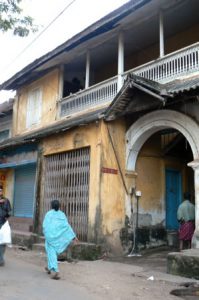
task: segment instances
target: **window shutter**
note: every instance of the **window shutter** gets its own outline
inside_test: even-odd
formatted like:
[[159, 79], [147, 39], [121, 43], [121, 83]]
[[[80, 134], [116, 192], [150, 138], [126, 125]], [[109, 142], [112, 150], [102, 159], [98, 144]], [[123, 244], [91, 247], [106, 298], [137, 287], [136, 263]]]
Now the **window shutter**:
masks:
[[26, 123], [27, 127], [28, 128], [32, 126], [40, 123], [41, 119], [42, 98], [42, 93], [40, 88], [39, 88], [30, 92], [30, 93], [28, 96], [27, 115], [27, 119]]

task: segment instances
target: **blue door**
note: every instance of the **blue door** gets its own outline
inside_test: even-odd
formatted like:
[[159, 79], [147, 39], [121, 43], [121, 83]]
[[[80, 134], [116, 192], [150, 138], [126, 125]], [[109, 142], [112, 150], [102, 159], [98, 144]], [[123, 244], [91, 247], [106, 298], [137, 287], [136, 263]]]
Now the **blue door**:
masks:
[[175, 170], [167, 169], [166, 172], [166, 229], [171, 230], [177, 230], [179, 226], [177, 219], [177, 211], [178, 207], [181, 202], [182, 192], [181, 174], [180, 172]]
[[14, 206], [13, 208], [14, 216], [19, 217], [24, 217], [31, 218], [33, 217], [34, 201], [35, 182], [36, 166], [35, 164], [31, 164], [15, 169], [15, 180], [14, 201]]

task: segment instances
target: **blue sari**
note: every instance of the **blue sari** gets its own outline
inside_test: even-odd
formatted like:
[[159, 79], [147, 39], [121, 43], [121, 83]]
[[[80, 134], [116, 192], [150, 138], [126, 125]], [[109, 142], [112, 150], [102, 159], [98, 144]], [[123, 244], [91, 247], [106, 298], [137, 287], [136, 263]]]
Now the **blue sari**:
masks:
[[58, 267], [57, 256], [66, 250], [66, 249], [70, 244], [72, 241], [76, 236], [67, 219], [65, 214], [60, 210], [56, 211], [53, 209], [46, 213], [43, 223], [43, 231], [45, 238], [45, 247], [47, 255], [48, 261], [48, 269], [51, 271], [58, 272]]

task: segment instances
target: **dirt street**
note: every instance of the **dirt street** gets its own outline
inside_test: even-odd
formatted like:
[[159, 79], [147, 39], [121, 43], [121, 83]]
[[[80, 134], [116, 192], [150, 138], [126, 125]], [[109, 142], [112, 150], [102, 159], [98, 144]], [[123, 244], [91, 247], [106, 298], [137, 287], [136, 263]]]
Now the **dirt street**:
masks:
[[160, 299], [175, 300], [180, 298], [170, 295], [170, 291], [178, 287], [180, 283], [187, 281], [185, 278], [169, 275], [164, 272], [159, 268], [153, 267], [146, 258], [141, 259], [139, 258], [134, 261], [130, 258], [131, 262], [127, 260], [120, 262], [116, 262], [104, 260], [92, 261], [79, 261], [74, 263], [60, 262], [60, 266], [61, 280], [56, 281], [49, 278], [44, 271], [45, 261], [45, 254], [41, 252], [31, 251], [25, 251], [15, 248], [7, 248], [6, 255], [6, 266], [0, 268], [0, 299], [5, 300], [42, 300], [49, 299], [63, 300], [71, 299], [78, 300], [82, 299], [87, 300], [96, 300], [100, 299], [117, 300], [139, 300], [143, 299], [148, 300]]

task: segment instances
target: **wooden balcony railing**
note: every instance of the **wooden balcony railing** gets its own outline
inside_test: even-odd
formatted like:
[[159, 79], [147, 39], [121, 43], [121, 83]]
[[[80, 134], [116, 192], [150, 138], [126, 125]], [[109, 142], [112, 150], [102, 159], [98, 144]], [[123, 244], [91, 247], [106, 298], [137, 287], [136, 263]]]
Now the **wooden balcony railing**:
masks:
[[199, 43], [195, 43], [197, 44], [192, 45], [169, 54], [165, 56], [154, 61], [152, 61], [144, 65], [140, 66], [125, 73], [133, 72], [138, 75], [149, 79], [163, 83], [171, 81], [185, 75], [189, 75], [191, 73], [199, 71]]
[[[189, 74], [194, 73], [199, 71], [199, 43], [195, 44], [169, 54], [163, 57], [145, 64], [143, 65], [127, 71], [122, 75], [124, 80], [127, 74], [132, 72], [138, 75], [161, 83], [165, 83]], [[117, 75], [105, 81], [99, 83], [88, 88], [89, 89], [82, 90], [65, 98], [61, 99], [60, 104], [60, 117], [68, 116], [77, 112], [85, 110], [89, 108], [95, 107], [106, 104], [110, 103], [114, 98], [118, 92], [117, 83]]]
[[81, 111], [86, 109], [89, 108], [95, 107], [112, 101], [115, 96], [117, 92], [117, 76], [90, 87], [85, 90], [82, 90], [75, 94], [73, 94], [61, 100], [61, 108], [60, 113], [61, 117], [69, 115], [73, 113]]

